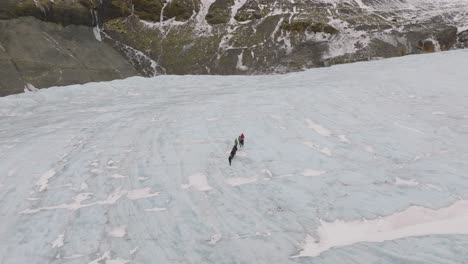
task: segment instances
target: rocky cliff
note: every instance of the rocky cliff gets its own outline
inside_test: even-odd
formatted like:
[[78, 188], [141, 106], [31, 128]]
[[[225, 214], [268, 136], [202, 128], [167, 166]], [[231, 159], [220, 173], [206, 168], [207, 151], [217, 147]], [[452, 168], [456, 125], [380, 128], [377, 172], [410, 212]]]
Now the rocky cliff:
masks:
[[[67, 77], [60, 79], [59, 74], [43, 77], [37, 82], [35, 77], [26, 77], [30, 69], [16, 63], [18, 57], [10, 51], [16, 47], [14, 37], [6, 38], [9, 27], [16, 26], [28, 30], [24, 23], [31, 23], [30, 31], [35, 33], [25, 41], [44, 43], [34, 49], [35, 56], [28, 56], [28, 61], [37, 66], [31, 71], [40, 76], [38, 69], [47, 69], [42, 72], [59, 72], [64, 66], [71, 66], [62, 57], [75, 62], [73, 69], [80, 68], [81, 73], [73, 76], [81, 81], [98, 80], [124, 77], [138, 73], [145, 76], [161, 74], [258, 74], [294, 71], [306, 68], [342, 63], [467, 47], [468, 1], [463, 0], [272, 0], [21, 0], [4, 0], [0, 5], [0, 19], [4, 19], [0, 39], [0, 43], [7, 55], [0, 55], [1, 64], [10, 62], [9, 70], [1, 70], [0, 74], [12, 77], [15, 70], [26, 80], [45, 86], [64, 84], [63, 80], [76, 81]], [[66, 41], [74, 43], [77, 52], [85, 58], [79, 63], [65, 54], [68, 47]], [[46, 40], [37, 27], [48, 28], [58, 36], [48, 33], [54, 39], [60, 39], [61, 52], [53, 40]], [[43, 22], [34, 22], [24, 16], [30, 16]], [[5, 44], [5, 38], [10, 40], [9, 45]], [[24, 37], [16, 37], [19, 43]], [[103, 38], [103, 43], [95, 39]], [[78, 51], [82, 48], [90, 52]], [[22, 50], [29, 50], [27, 45]]]

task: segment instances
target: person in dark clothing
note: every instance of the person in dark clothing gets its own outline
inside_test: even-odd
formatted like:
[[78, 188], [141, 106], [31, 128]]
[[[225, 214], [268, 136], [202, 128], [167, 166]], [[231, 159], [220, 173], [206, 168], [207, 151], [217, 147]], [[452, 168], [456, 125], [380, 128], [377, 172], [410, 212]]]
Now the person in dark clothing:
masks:
[[231, 151], [229, 158], [228, 158], [230, 166], [231, 166], [231, 162], [235, 155], [237, 151], [237, 145], [234, 145], [234, 146]]
[[244, 145], [244, 134], [242, 133], [239, 137], [239, 143], [240, 147], [243, 147]]

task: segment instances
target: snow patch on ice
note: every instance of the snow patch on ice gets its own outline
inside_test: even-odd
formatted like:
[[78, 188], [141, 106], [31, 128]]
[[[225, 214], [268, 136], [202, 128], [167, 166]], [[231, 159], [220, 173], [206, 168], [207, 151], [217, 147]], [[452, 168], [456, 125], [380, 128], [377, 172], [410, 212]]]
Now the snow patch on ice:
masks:
[[262, 169], [261, 172], [265, 174], [269, 177], [271, 178], [273, 176], [272, 172], [268, 169]]
[[350, 144], [350, 142], [348, 138], [347, 139], [346, 135], [339, 135], [338, 138], [340, 142], [344, 142], [345, 143]]
[[201, 173], [198, 173], [190, 176], [189, 177], [189, 184], [185, 184], [181, 186], [183, 187], [181, 188], [186, 189], [191, 187], [199, 191], [208, 191], [212, 189], [212, 187], [208, 185], [207, 176]]
[[233, 186], [237, 186], [245, 184], [253, 183], [257, 181], [257, 179], [255, 178], [250, 178], [238, 177], [234, 177], [232, 178], [227, 178], [225, 182], [230, 185]]
[[319, 145], [309, 141], [305, 141], [307, 142], [303, 142], [303, 144], [322, 153], [323, 154], [328, 156], [332, 156], [331, 150], [330, 149], [326, 147], [322, 147]]
[[216, 233], [218, 234], [215, 234], [212, 236], [211, 237], [208, 243], [208, 244], [213, 245], [217, 244], [222, 238], [222, 234], [220, 233]]
[[84, 257], [84, 255], [76, 254], [72, 254], [74, 255], [66, 256], [62, 257], [62, 259], [66, 259], [67, 260], [79, 258]]
[[326, 173], [326, 171], [320, 170], [307, 169], [305, 170], [301, 173], [303, 176], [310, 177], [318, 176], [322, 175]]
[[109, 233], [109, 235], [113, 237], [120, 238], [124, 237], [126, 235], [126, 231], [127, 227], [124, 225], [113, 228]]
[[374, 153], [375, 151], [373, 147], [374, 146], [369, 145], [368, 144], [365, 148], [366, 151], [370, 153]]
[[399, 239], [409, 237], [414, 237], [430, 235], [468, 234], [468, 200], [460, 200], [448, 207], [435, 210], [417, 206], [413, 206], [401, 212], [371, 220], [366, 219], [347, 222], [339, 220], [332, 222], [326, 222], [321, 220], [321, 224], [317, 230], [318, 235], [317, 239], [310, 235], [307, 235], [304, 247], [297, 257], [309, 256], [314, 257], [333, 248], [346, 246], [362, 242], [380, 242]]
[[118, 174], [114, 174], [109, 177], [116, 179], [128, 178], [128, 176], [126, 176]]
[[51, 241], [52, 248], [59, 248], [63, 246], [64, 244], [64, 234], [60, 234], [52, 243]]
[[119, 188], [113, 193], [108, 196], [106, 200], [93, 202], [86, 204], [81, 204], [81, 202], [86, 200], [91, 197], [92, 193], [83, 193], [79, 194], [74, 198], [74, 202], [69, 204], [62, 204], [54, 206], [43, 207], [34, 209], [27, 209], [20, 212], [20, 214], [30, 214], [37, 213], [41, 211], [55, 210], [59, 209], [76, 210], [87, 207], [98, 205], [108, 205], [115, 204], [121, 197], [128, 192]]
[[89, 188], [86, 182], [82, 182], [80, 186], [80, 190], [83, 191], [88, 189]]
[[130, 191], [128, 191], [127, 196], [128, 199], [133, 200], [141, 199], [146, 198], [154, 197], [159, 195], [159, 192], [151, 193], [151, 189], [150, 187], [146, 187], [146, 188], [137, 189]]
[[39, 186], [39, 192], [41, 192], [47, 189], [48, 185], [48, 183], [49, 179], [55, 176], [56, 172], [54, 169], [50, 169], [50, 170], [46, 172], [43, 174], [42, 175], [37, 182], [36, 185]]
[[331, 132], [327, 129], [322, 126], [321, 125], [314, 122], [309, 119], [306, 119], [306, 121], [308, 125], [308, 127], [312, 129], [318, 134], [322, 136], [328, 137], [331, 136]]
[[106, 251], [103, 255], [92, 261], [87, 264], [102, 264], [104, 260], [105, 262], [105, 264], [126, 264], [131, 262], [128, 260], [123, 259], [119, 258], [113, 259], [112, 260], [110, 251]]
[[395, 185], [402, 186], [415, 186], [419, 185], [419, 182], [418, 182], [414, 179], [407, 180], [399, 178], [400, 177], [396, 177], [395, 181]]
[[154, 208], [145, 209], [144, 211], [149, 212], [156, 212], [167, 211], [167, 208], [154, 207]]
[[138, 246], [133, 249], [129, 251], [130, 255], [133, 255], [138, 251], [139, 247]]
[[421, 134], [425, 134], [423, 132], [417, 129], [406, 126], [401, 124], [397, 122], [394, 122], [394, 125], [401, 128], [414, 132]]

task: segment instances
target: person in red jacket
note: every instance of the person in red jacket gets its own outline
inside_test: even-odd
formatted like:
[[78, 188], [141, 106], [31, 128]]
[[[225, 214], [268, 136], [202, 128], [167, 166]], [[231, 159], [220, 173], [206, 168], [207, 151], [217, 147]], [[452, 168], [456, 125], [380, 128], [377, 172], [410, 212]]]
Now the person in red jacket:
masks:
[[244, 137], [245, 137], [243, 133], [239, 136], [239, 143], [240, 147], [243, 147], [244, 145]]

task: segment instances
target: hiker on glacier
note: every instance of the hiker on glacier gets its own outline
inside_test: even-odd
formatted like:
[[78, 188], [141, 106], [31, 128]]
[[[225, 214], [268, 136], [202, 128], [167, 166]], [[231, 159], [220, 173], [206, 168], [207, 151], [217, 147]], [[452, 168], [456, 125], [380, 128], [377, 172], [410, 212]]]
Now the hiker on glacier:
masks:
[[231, 162], [235, 155], [237, 151], [237, 144], [235, 144], [231, 151], [229, 158], [228, 158], [230, 166], [231, 166]]
[[239, 136], [239, 137], [235, 139], [234, 143], [237, 147], [238, 144], [241, 148], [244, 146], [244, 139], [245, 137], [243, 133]]

